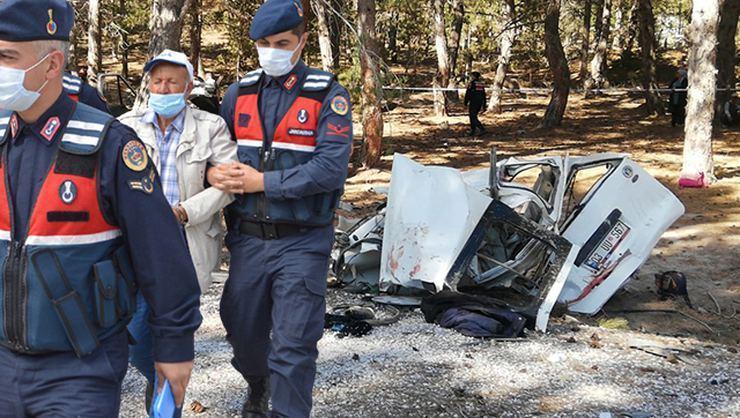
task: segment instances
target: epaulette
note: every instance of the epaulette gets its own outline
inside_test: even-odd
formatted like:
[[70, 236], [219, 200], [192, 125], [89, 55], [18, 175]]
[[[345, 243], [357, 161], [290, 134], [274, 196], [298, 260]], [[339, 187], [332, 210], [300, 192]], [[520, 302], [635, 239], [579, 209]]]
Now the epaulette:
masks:
[[84, 83], [82, 79], [73, 75], [69, 74], [65, 74], [63, 77], [63, 86], [66, 91], [70, 94], [79, 95], [82, 89]]
[[306, 77], [301, 90], [308, 91], [322, 91], [328, 89], [331, 85], [335, 77], [333, 74], [320, 70], [312, 68], [308, 70], [308, 74]]
[[78, 155], [90, 155], [96, 153], [100, 148], [109, 126], [115, 120], [112, 116], [91, 107], [78, 103], [72, 116], [65, 129], [64, 134], [60, 143], [60, 149], [65, 152]]
[[251, 86], [257, 83], [261, 78], [263, 73], [263, 69], [259, 69], [250, 72], [245, 75], [238, 83], [240, 87], [246, 87]]

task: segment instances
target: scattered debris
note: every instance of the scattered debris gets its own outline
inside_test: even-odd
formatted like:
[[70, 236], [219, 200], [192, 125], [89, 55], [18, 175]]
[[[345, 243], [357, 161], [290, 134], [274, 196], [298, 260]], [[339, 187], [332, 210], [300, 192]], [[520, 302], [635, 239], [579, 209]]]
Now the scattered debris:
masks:
[[696, 322], [700, 324], [710, 332], [715, 333], [716, 331], [712, 328], [705, 322], [695, 317], [680, 311], [671, 309], [631, 309], [629, 310], [625, 310], [611, 311], [606, 313], [660, 313], [677, 314], [683, 316]]
[[522, 315], [513, 312], [500, 302], [484, 296], [470, 295], [445, 290], [423, 300], [421, 308], [427, 322], [436, 323], [445, 328], [452, 328], [465, 335], [474, 337], [489, 338], [509, 338], [521, 336], [526, 320]]
[[611, 329], [620, 329], [625, 330], [629, 329], [629, 323], [627, 319], [619, 317], [614, 318], [601, 318], [597, 320], [597, 324], [602, 328]]
[[369, 334], [372, 330], [372, 326], [366, 321], [348, 316], [344, 315], [335, 315], [326, 313], [325, 318], [325, 328], [337, 333], [341, 337], [351, 336], [360, 337]]
[[189, 407], [189, 411], [199, 414], [204, 412], [208, 409], [198, 401], [196, 400], [192, 401]]
[[682, 296], [689, 307], [693, 309], [692, 303], [689, 298], [687, 286], [687, 278], [683, 273], [676, 271], [668, 271], [659, 274], [655, 274], [655, 282], [657, 291], [662, 300], [676, 296]]

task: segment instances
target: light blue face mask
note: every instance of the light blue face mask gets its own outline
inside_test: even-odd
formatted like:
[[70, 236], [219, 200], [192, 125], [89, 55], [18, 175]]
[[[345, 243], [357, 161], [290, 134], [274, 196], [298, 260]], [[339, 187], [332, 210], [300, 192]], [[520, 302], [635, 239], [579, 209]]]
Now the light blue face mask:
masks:
[[150, 93], [149, 107], [159, 115], [165, 118], [170, 118], [176, 115], [186, 107], [185, 93], [163, 94]]
[[47, 85], [48, 80], [36, 91], [29, 91], [24, 86], [25, 77], [28, 71], [32, 70], [43, 62], [49, 55], [49, 53], [34, 65], [25, 70], [2, 67], [0, 67], [0, 109], [21, 112], [28, 110], [40, 97], [40, 91]]

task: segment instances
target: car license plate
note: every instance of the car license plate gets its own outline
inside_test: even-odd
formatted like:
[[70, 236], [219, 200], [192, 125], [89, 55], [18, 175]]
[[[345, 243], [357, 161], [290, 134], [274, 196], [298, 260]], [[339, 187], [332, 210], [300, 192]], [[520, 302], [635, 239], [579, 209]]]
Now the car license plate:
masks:
[[595, 249], [584, 264], [590, 269], [594, 271], [598, 271], [602, 269], [613, 254], [619, 245], [627, 235], [631, 228], [621, 221], [618, 221]]

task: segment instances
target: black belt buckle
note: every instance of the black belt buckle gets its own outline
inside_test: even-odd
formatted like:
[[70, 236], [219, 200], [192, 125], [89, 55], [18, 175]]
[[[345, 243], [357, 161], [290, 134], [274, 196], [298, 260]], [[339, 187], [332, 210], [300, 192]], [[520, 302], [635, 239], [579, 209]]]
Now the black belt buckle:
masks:
[[261, 224], [263, 239], [270, 240], [276, 239], [279, 238], [279, 235], [276, 224], [268, 223], [263, 223]]

